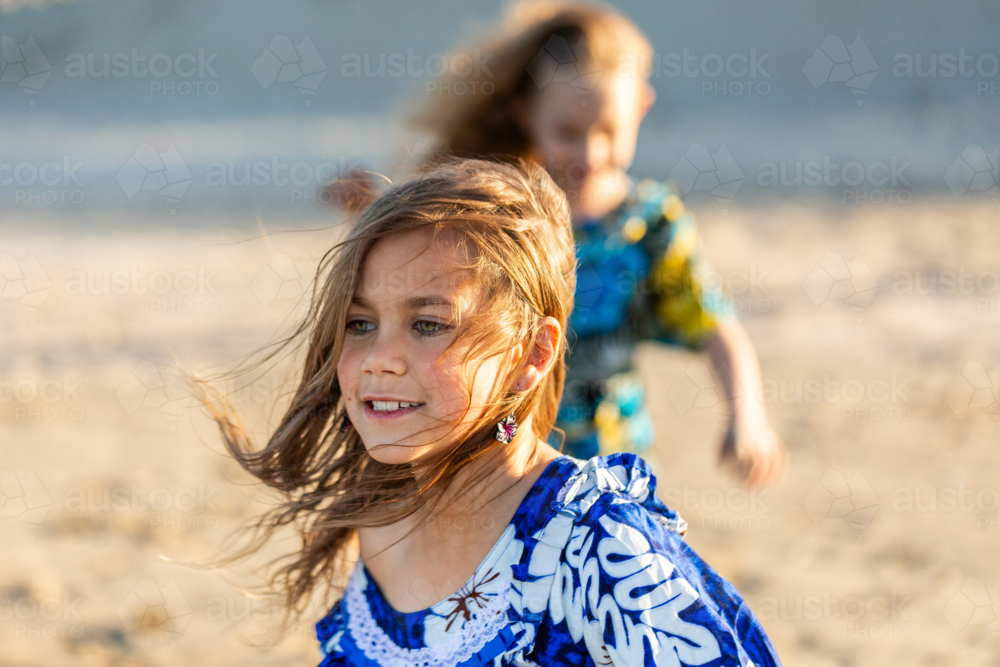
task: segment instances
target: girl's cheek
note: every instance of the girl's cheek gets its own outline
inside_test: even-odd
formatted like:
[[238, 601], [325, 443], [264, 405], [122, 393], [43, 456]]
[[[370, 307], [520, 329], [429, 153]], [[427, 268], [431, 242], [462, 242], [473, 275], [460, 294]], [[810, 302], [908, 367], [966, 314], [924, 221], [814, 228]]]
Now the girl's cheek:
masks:
[[351, 349], [345, 344], [338, 362], [337, 369], [338, 379], [341, 385], [342, 392], [346, 394], [348, 389], [355, 384], [358, 373], [358, 366], [357, 351]]
[[432, 401], [438, 415], [443, 418], [464, 411], [468, 401], [467, 392], [464, 390], [460, 375], [460, 368], [450, 367], [446, 368], [438, 365], [424, 367], [419, 379]]

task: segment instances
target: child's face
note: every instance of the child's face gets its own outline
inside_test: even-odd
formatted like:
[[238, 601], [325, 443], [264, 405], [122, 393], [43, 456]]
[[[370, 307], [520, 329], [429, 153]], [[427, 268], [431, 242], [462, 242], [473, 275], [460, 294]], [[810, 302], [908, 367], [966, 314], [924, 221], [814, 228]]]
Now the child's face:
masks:
[[449, 350], [445, 350], [455, 338], [454, 319], [474, 316], [482, 292], [468, 271], [461, 267], [470, 260], [458, 249], [454, 234], [440, 234], [434, 239], [430, 230], [424, 229], [396, 234], [376, 241], [364, 261], [359, 283], [348, 312], [344, 346], [338, 365], [339, 383], [350, 419], [372, 457], [383, 463], [403, 464], [456, 443], [467, 430], [461, 427], [481, 416], [501, 369], [501, 357], [487, 359], [469, 387], [462, 377], [463, 357], [469, 346], [461, 342]]
[[600, 196], [601, 189], [614, 180], [630, 166], [634, 156], [640, 123], [652, 102], [652, 89], [639, 77], [632, 75], [616, 76], [605, 74], [591, 92], [563, 82], [552, 82], [540, 89], [533, 99], [524, 117], [527, 133], [532, 144], [532, 157], [546, 168], [555, 181], [567, 194], [571, 207], [575, 211], [586, 208], [587, 201]]

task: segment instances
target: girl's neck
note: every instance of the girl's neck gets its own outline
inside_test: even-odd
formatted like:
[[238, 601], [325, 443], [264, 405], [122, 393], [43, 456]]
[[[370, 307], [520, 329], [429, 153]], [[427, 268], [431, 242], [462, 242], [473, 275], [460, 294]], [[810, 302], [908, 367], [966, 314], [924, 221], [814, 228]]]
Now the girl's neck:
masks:
[[433, 507], [425, 507], [389, 526], [359, 529], [362, 545], [362, 558], [367, 562], [368, 558], [398, 542], [460, 543], [474, 537], [474, 525], [494, 525], [498, 521], [505, 525], [512, 515], [533, 483], [549, 463], [561, 455], [545, 441], [535, 437], [530, 417], [518, 426], [518, 434], [512, 443], [500, 447], [497, 456], [485, 456], [471, 463], [456, 476]]
[[502, 465], [493, 456], [477, 462], [461, 473], [446, 492], [443, 502], [431, 512], [420, 512], [389, 526], [358, 529], [360, 558], [391, 606], [398, 611], [409, 612], [425, 609], [454, 593], [472, 576], [503, 534], [528, 492], [550, 463], [561, 455], [532, 432], [529, 422], [519, 426], [519, 434], [508, 447], [511, 455], [502, 457]]
[[441, 525], [454, 525], [453, 519], [463, 518], [470, 519], [482, 514], [490, 514], [492, 504], [506, 496], [517, 496], [516, 488], [527, 479], [541, 462], [543, 466], [558, 456], [558, 452], [534, 435], [530, 417], [517, 427], [520, 435], [510, 444], [499, 448], [497, 456], [488, 456], [474, 462], [459, 473], [449, 486], [434, 512], [434, 523]]

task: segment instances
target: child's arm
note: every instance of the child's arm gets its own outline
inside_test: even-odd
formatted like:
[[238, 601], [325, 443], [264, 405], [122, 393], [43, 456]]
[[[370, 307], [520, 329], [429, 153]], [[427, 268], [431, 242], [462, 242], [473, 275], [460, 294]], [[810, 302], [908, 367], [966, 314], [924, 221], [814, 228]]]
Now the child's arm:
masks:
[[707, 350], [731, 411], [731, 420], [721, 448], [720, 461], [751, 485], [766, 485], [775, 483], [783, 473], [786, 453], [780, 439], [770, 426], [759, 394], [761, 375], [756, 353], [752, 343], [736, 316], [736, 309], [720, 288], [721, 277], [711, 270], [706, 260], [694, 217], [674, 195], [664, 207], [664, 217], [644, 242], [654, 262], [651, 275], [655, 329], [653, 337], [662, 341], [682, 344], [692, 349]]
[[783, 473], [787, 457], [784, 445], [769, 423], [760, 393], [761, 373], [755, 348], [743, 326], [735, 318], [720, 321], [715, 332], [706, 337], [705, 345], [715, 374], [722, 386], [731, 416], [730, 423], [720, 451], [720, 463], [727, 466], [748, 483], [755, 486], [769, 485], [778, 481]]

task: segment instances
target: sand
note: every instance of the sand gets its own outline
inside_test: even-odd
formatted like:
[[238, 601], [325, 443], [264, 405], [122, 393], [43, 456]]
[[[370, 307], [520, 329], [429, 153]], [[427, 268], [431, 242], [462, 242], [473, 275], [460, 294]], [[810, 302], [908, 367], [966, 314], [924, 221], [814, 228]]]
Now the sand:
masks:
[[[789, 665], [997, 665], [1000, 661], [998, 584], [1000, 553], [1000, 429], [997, 417], [1000, 305], [1000, 211], [990, 199], [915, 198], [909, 204], [851, 206], [819, 201], [696, 204], [709, 258], [738, 304], [761, 357], [768, 412], [792, 455], [787, 477], [776, 489], [749, 493], [714, 465], [723, 428], [718, 393], [700, 355], [651, 345], [639, 354], [658, 430], [655, 459], [661, 495], [690, 522], [688, 542], [741, 591]], [[282, 333], [297, 314], [310, 273], [336, 231], [274, 233], [279, 221], [263, 220], [265, 239], [252, 226], [224, 233], [213, 223], [156, 229], [140, 220], [119, 219], [99, 232], [87, 232], [53, 216], [5, 217], [0, 245], [0, 311], [3, 351], [0, 367], [0, 430], [3, 503], [0, 525], [0, 665], [117, 665], [318, 664], [320, 657], [312, 630], [318, 610], [269, 651], [258, 648], [277, 615], [241, 593], [249, 571], [217, 572], [184, 565], [211, 557], [231, 530], [264, 509], [269, 499], [225, 457], [208, 421], [192, 404], [171, 366], [202, 370], [241, 358]], [[287, 386], [275, 373], [232, 388], [236, 402], [260, 431]]]

